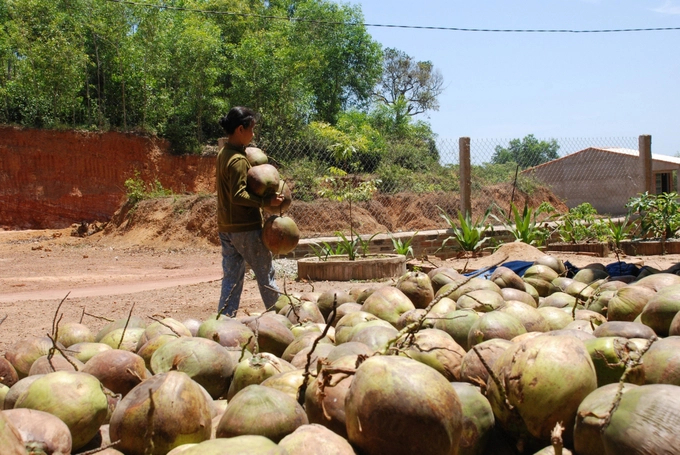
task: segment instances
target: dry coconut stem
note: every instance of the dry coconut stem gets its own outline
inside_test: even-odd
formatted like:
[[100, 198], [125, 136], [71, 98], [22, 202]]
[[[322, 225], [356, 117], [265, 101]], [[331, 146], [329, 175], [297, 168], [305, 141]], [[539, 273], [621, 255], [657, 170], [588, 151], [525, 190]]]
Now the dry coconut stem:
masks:
[[604, 433], [610, 423], [612, 415], [617, 409], [622, 398], [626, 380], [628, 375], [633, 369], [642, 364], [642, 358], [644, 355], [659, 338], [653, 335], [648, 341], [647, 345], [641, 350], [637, 356], [633, 356], [629, 355], [626, 361], [626, 367], [619, 381], [617, 392], [609, 410], [604, 417], [604, 421], [600, 429], [600, 433]]
[[562, 426], [562, 422], [557, 422], [554, 428], [551, 433], [551, 442], [553, 449], [555, 455], [563, 455], [563, 441], [562, 434], [565, 429], [566, 428]]
[[[298, 390], [298, 403], [302, 406], [304, 406], [305, 396], [310, 373], [309, 369], [310, 369], [312, 361], [312, 355], [320, 341], [327, 336], [329, 329], [330, 331], [331, 324], [326, 324], [323, 331], [314, 341], [310, 350], [307, 354], [307, 357], [303, 375], [303, 381]], [[334, 320], [337, 309], [337, 294], [334, 294], [333, 304], [331, 312], [329, 315], [328, 320], [330, 321]]]
[[117, 349], [121, 349], [120, 348], [123, 342], [127, 328], [129, 324], [135, 305], [135, 303], [133, 303], [130, 310], [124, 327], [121, 336]]

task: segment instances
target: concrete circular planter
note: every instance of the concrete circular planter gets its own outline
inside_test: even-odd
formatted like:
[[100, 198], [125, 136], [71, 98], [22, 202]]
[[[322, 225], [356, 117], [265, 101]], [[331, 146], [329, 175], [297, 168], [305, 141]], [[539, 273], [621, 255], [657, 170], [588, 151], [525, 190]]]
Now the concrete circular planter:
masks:
[[317, 257], [299, 259], [297, 262], [299, 279], [307, 279], [317, 281], [335, 281], [368, 280], [382, 279], [400, 276], [406, 273], [406, 256], [396, 254], [375, 254], [364, 257], [358, 257], [354, 260], [349, 260], [347, 255], [328, 256], [327, 260], [322, 260]]

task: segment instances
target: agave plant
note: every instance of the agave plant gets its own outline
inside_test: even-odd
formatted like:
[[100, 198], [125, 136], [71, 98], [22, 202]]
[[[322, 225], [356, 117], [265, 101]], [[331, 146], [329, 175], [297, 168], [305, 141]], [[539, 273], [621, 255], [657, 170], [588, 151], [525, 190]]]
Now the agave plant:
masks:
[[487, 222], [488, 217], [491, 211], [491, 206], [487, 209], [483, 216], [474, 222], [469, 212], [464, 213], [458, 212], [458, 225], [441, 207], [437, 206], [441, 212], [440, 216], [447, 222], [453, 231], [453, 235], [444, 240], [439, 250], [443, 249], [450, 240], [455, 240], [463, 251], [474, 253], [481, 248], [488, 239], [485, 235], [490, 226]]
[[548, 203], [544, 202], [539, 207], [534, 210], [530, 210], [525, 202], [524, 208], [521, 214], [513, 202], [511, 205], [511, 214], [506, 214], [500, 207], [499, 209], [504, 219], [500, 219], [494, 215], [492, 217], [502, 223], [512, 234], [518, 242], [539, 246], [543, 244], [550, 234], [549, 230], [538, 222], [538, 216], [544, 213], [551, 213], [555, 211], [554, 207]]

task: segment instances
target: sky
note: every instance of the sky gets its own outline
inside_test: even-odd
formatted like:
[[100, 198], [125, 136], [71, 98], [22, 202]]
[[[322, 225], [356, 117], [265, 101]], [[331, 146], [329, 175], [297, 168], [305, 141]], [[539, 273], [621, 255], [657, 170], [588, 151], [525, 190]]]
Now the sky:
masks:
[[[419, 61], [431, 61], [444, 77], [445, 89], [439, 98], [440, 109], [425, 116], [440, 139], [455, 139], [462, 136], [477, 138], [521, 138], [532, 133], [538, 138], [635, 138], [643, 134], [651, 134], [653, 153], [674, 155], [680, 152], [680, 30], [620, 33], [493, 33], [372, 27], [366, 29], [384, 47], [398, 48]], [[381, 24], [494, 29], [564, 29], [581, 30], [637, 28], [680, 27], [680, 0], [352, 0], [346, 3], [360, 6], [367, 24]]]

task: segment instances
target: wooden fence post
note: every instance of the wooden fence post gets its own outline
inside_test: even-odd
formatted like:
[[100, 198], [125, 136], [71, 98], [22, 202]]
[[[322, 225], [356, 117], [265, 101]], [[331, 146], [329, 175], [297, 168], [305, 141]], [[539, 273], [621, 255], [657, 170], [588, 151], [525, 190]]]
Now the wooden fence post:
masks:
[[642, 177], [641, 181], [643, 192], [647, 190], [650, 194], [654, 194], [656, 190], [656, 186], [653, 177], [653, 166], [651, 146], [651, 135], [639, 135], [639, 153]]
[[470, 151], [470, 137], [459, 137], [459, 169], [460, 173], [459, 177], [460, 195], [460, 210], [463, 214], [470, 213], [471, 215], [471, 174]]

